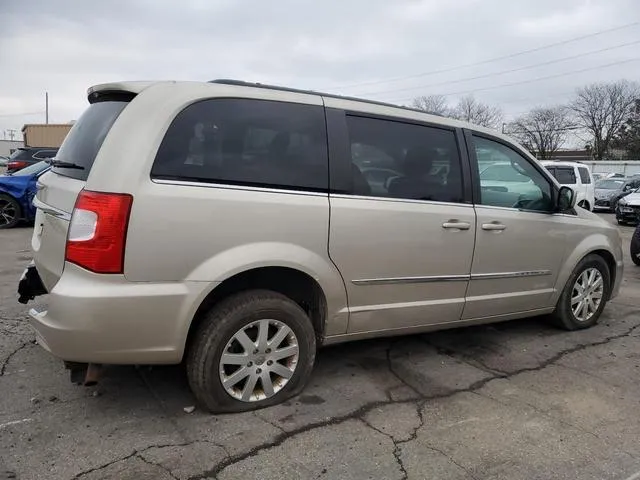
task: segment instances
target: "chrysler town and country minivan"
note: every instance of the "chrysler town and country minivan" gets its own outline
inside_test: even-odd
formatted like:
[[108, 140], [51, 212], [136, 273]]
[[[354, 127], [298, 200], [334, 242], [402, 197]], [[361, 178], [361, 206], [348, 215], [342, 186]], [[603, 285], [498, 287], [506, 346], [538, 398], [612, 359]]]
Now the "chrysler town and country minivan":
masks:
[[[185, 364], [189, 383], [201, 406], [215, 412], [243, 411], [277, 403], [301, 392], [310, 375], [318, 346], [379, 336], [401, 335], [547, 314], [568, 331], [595, 325], [607, 301], [618, 293], [622, 276], [622, 253], [618, 231], [588, 211], [576, 209], [574, 191], [562, 186], [522, 147], [492, 130], [396, 106], [305, 91], [225, 80], [210, 82], [128, 82], [97, 85], [88, 90], [88, 108], [69, 133], [47, 173], [39, 180], [32, 244], [34, 263], [26, 269], [18, 289], [22, 303], [47, 292], [47, 310], [29, 312], [40, 344], [76, 372], [94, 375], [99, 364]], [[499, 177], [482, 184], [477, 158], [507, 166], [505, 179], [524, 177], [533, 186], [524, 193], [504, 187]]]

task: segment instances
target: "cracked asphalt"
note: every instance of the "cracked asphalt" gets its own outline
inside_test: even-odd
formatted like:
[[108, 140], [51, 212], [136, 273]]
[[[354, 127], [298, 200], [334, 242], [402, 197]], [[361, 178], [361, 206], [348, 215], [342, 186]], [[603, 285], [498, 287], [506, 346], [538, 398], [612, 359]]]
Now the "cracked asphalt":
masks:
[[0, 479], [193, 479], [511, 479], [631, 479], [640, 469], [640, 277], [640, 270], [628, 259], [628, 243], [633, 229], [621, 226], [625, 244], [626, 268], [621, 295], [608, 306], [599, 325], [589, 330], [569, 333], [554, 329], [543, 318], [330, 347], [320, 351], [312, 379], [303, 394], [287, 403], [251, 413], [213, 416], [197, 410], [188, 415], [183, 408], [194, 404], [181, 367], [108, 367], [99, 386], [88, 388], [71, 385], [63, 366], [34, 343], [34, 337], [25, 321], [27, 309], [14, 298], [17, 280], [29, 258], [30, 227], [0, 232]]

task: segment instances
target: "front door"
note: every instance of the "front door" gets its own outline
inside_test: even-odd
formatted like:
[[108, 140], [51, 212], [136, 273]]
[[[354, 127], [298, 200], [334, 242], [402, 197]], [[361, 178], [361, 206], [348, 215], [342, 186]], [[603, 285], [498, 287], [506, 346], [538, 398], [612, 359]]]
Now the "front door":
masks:
[[476, 170], [479, 161], [486, 163], [494, 162], [509, 166], [509, 171], [504, 171], [505, 176], [498, 189], [492, 182], [484, 182], [481, 174], [475, 175], [477, 224], [475, 250], [463, 318], [468, 319], [491, 317], [522, 312], [531, 312], [549, 307], [559, 270], [566, 255], [567, 235], [564, 226], [567, 218], [550, 213], [553, 209], [552, 183], [543, 168], [514, 148], [496, 138], [482, 136], [466, 132], [472, 165], [472, 170]]
[[332, 180], [336, 175], [336, 162], [344, 162], [342, 171], [347, 178], [337, 179], [347, 187], [330, 195], [330, 221], [329, 254], [343, 275], [347, 291], [350, 317], [348, 332], [353, 333], [419, 328], [426, 325], [459, 321], [462, 313], [471, 265], [476, 222], [474, 208], [463, 189], [464, 177], [456, 129], [408, 123], [388, 119], [368, 117], [360, 114], [338, 116], [334, 113], [330, 118], [330, 142], [341, 141], [331, 132], [345, 130], [349, 135], [343, 135], [344, 149], [332, 148]]

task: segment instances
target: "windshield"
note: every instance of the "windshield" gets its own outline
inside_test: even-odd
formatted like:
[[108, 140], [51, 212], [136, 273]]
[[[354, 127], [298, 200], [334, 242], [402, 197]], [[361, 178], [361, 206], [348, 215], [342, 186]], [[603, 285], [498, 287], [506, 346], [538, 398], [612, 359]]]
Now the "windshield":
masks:
[[12, 174], [12, 176], [28, 176], [40, 173], [50, 167], [50, 166], [46, 161], [42, 161], [28, 166]]
[[621, 189], [625, 182], [621, 180], [604, 179], [606, 180], [601, 180], [596, 183], [596, 188], [614, 190]]
[[520, 182], [525, 183], [530, 181], [530, 178], [517, 172], [511, 165], [504, 164], [506, 165], [492, 165], [486, 168], [480, 175], [481, 180], [488, 181]]

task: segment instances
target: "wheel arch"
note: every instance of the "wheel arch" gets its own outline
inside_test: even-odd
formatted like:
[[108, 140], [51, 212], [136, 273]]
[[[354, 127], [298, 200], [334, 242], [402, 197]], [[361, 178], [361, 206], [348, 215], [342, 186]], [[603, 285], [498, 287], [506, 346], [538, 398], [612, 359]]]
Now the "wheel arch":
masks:
[[225, 299], [240, 292], [252, 290], [270, 290], [281, 294], [289, 298], [301, 307], [307, 314], [311, 320], [319, 345], [325, 335], [330, 314], [329, 307], [330, 302], [325, 291], [317, 279], [308, 273], [298, 269], [286, 266], [261, 266], [234, 273], [215, 285], [203, 299], [194, 314], [188, 329], [185, 341], [184, 356], [192, 343], [199, 326], [203, 320], [205, 313]]
[[597, 255], [603, 258], [609, 267], [610, 279], [610, 293], [617, 281], [617, 263], [615, 254], [615, 250], [610, 243], [609, 239], [604, 234], [585, 238], [574, 250], [565, 261], [561, 273], [556, 281], [555, 290], [552, 300], [554, 305], [558, 300], [564, 289], [568, 280], [580, 261], [589, 255]]

